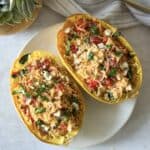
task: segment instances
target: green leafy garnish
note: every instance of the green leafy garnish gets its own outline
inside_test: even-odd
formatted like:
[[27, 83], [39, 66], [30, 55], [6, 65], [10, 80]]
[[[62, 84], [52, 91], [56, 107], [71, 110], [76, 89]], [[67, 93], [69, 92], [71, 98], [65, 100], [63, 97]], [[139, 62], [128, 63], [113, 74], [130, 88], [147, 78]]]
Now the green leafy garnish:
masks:
[[99, 29], [96, 25], [92, 25], [90, 28], [90, 32], [95, 35], [98, 35], [99, 33]]
[[21, 77], [22, 76], [24, 75], [29, 71], [27, 69], [22, 69], [20, 72]]
[[35, 122], [37, 126], [40, 126], [45, 123], [40, 119], [39, 119]]
[[121, 32], [119, 31], [117, 31], [113, 33], [112, 37], [117, 38], [121, 35]]
[[61, 113], [60, 119], [63, 120], [69, 120], [67, 119], [71, 116], [71, 112], [67, 109], [63, 109], [62, 108]]
[[20, 94], [24, 94], [25, 92], [23, 88], [19, 88], [19, 89], [12, 91], [12, 95]]
[[88, 37], [84, 37], [83, 41], [86, 43], [89, 43], [90, 39]]
[[111, 77], [115, 77], [117, 72], [118, 71], [114, 68], [112, 68], [109, 73], [108, 76]]
[[135, 53], [133, 52], [129, 52], [128, 55], [131, 59], [132, 58], [135, 56]]
[[40, 99], [41, 97], [42, 101], [49, 101], [49, 98], [45, 96], [41, 95], [40, 94]]
[[109, 100], [114, 100], [114, 97], [112, 92], [107, 92], [107, 97], [108, 95]]
[[39, 107], [35, 108], [35, 113], [37, 114], [42, 113], [46, 111], [46, 108], [42, 107]]
[[27, 62], [28, 58], [28, 57], [30, 54], [29, 53], [24, 55], [20, 58], [19, 63], [21, 64], [25, 64]]
[[73, 32], [71, 35], [72, 40], [73, 39], [75, 39], [79, 38], [79, 34], [78, 36], [77, 32]]
[[45, 84], [41, 84], [37, 90], [36, 91], [38, 95], [41, 95], [44, 91], [45, 93], [45, 91], [47, 88]]
[[88, 55], [88, 60], [92, 60], [94, 57], [94, 53], [92, 52], [91, 51]]
[[22, 87], [21, 87], [18, 89], [13, 91], [12, 94], [12, 95], [21, 94], [22, 94], [29, 98], [30, 97], [31, 97], [30, 93], [29, 93]]
[[67, 40], [66, 45], [66, 55], [69, 55], [70, 51], [70, 48], [71, 44], [69, 40]]
[[72, 95], [68, 97], [68, 99], [70, 102], [71, 103], [79, 103], [79, 102], [78, 98], [73, 95]]
[[115, 55], [119, 57], [120, 56], [122, 55], [122, 52], [120, 51], [115, 51]]
[[132, 80], [133, 72], [132, 73], [132, 68], [130, 66], [127, 74], [127, 77], [131, 80]]
[[100, 64], [99, 67], [100, 70], [105, 70], [105, 66], [102, 64]]
[[112, 44], [108, 44], [107, 43], [106, 48], [111, 49], [112, 48]]

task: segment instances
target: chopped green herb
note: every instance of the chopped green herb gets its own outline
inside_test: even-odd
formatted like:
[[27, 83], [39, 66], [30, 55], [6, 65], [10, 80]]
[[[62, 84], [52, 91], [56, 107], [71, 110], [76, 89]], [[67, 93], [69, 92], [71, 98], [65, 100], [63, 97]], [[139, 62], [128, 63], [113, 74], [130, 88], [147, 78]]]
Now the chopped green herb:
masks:
[[78, 36], [77, 32], [73, 32], [71, 35], [73, 39], [75, 39], [79, 38], [79, 34]]
[[117, 38], [121, 35], [121, 32], [119, 31], [115, 31], [117, 32], [113, 33], [112, 37]]
[[24, 94], [24, 92], [25, 94], [24, 89], [21, 88], [13, 91], [12, 90], [12, 95], [20, 94]]
[[42, 113], [46, 111], [46, 108], [42, 107], [39, 107], [35, 108], [35, 113], [37, 114]]
[[120, 56], [122, 55], [122, 52], [120, 51], [115, 51], [115, 55], [119, 57]]
[[12, 94], [14, 95], [18, 94], [22, 94], [29, 98], [30, 97], [31, 97], [30, 93], [26, 92], [26, 90], [22, 87], [21, 87], [18, 89], [13, 91]]
[[77, 109], [75, 108], [73, 108], [72, 111], [73, 116], [76, 116], [78, 113]]
[[91, 51], [88, 55], [88, 60], [92, 60], [94, 57], [94, 53], [92, 52]]
[[39, 95], [44, 92], [45, 92], [45, 91], [47, 88], [45, 84], [41, 84], [40, 86], [36, 91], [38, 95]]
[[114, 100], [114, 97], [112, 92], [107, 92], [107, 97], [108, 95], [109, 100]]
[[45, 96], [41, 95], [40, 96], [43, 102], [44, 101], [49, 101], [49, 98]]
[[31, 54], [26, 54], [22, 56], [19, 61], [20, 64], [25, 64], [27, 62], [28, 58], [28, 56]]
[[61, 112], [61, 119], [63, 120], [67, 120], [69, 116], [70, 117], [71, 116], [71, 112], [67, 109], [62, 109]]
[[99, 67], [100, 70], [105, 70], [105, 66], [102, 64], [100, 64]]
[[99, 29], [96, 25], [92, 25], [90, 28], [90, 32], [95, 35], [98, 35], [99, 33]]
[[27, 73], [27, 69], [22, 69], [20, 72], [21, 77], [22, 76], [26, 74]]
[[114, 68], [112, 68], [109, 73], [108, 76], [111, 77], [115, 77], [117, 72], [118, 71]]
[[86, 43], [89, 43], [90, 41], [91, 40], [87, 37], [84, 37], [83, 41]]
[[127, 76], [131, 81], [132, 79], [132, 74], [133, 76], [132, 68], [130, 66], [127, 74]]
[[112, 48], [112, 44], [108, 44], [107, 43], [106, 48], [111, 49]]
[[69, 55], [70, 51], [70, 48], [71, 44], [69, 40], [67, 40], [66, 45], [66, 55]]
[[71, 103], [79, 103], [79, 102], [78, 98], [73, 95], [72, 95], [68, 97], [68, 99], [70, 102]]
[[39, 119], [35, 122], [37, 126], [40, 126], [45, 123], [40, 119]]
[[135, 55], [135, 53], [133, 52], [129, 52], [128, 56], [131, 58], [133, 58]]

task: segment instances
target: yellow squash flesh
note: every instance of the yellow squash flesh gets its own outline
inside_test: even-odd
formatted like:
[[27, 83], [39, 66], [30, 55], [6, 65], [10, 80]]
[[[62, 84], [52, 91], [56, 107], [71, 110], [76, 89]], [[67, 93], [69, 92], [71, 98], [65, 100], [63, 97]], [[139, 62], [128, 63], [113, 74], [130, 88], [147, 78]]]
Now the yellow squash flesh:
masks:
[[118, 29], [109, 24], [105, 22], [87, 14], [76, 14], [67, 18], [67, 19], [64, 24], [62, 28], [59, 32], [57, 36], [57, 45], [60, 58], [63, 64], [67, 69], [73, 77], [84, 90], [91, 96], [95, 99], [101, 102], [109, 104], [116, 104], [128, 99], [135, 97], [138, 95], [142, 82], [142, 68], [139, 60], [134, 50], [130, 44], [128, 42], [122, 35], [118, 37], [118, 39], [121, 43], [121, 44], [125, 46], [129, 51], [130, 52], [135, 55], [133, 59], [134, 65], [136, 69], [134, 73], [134, 86], [133, 90], [129, 93], [125, 94], [120, 98], [116, 99], [118, 100], [110, 101], [106, 100], [102, 97], [99, 97], [94, 94], [90, 92], [87, 86], [79, 77], [75, 72], [67, 60], [64, 56], [65, 56], [64, 40], [64, 29], [68, 27], [70, 26], [68, 25], [75, 23], [76, 20], [80, 18], [86, 18], [91, 19], [94, 21], [99, 21], [97, 22], [101, 23], [102, 27], [110, 29], [113, 32], [111, 33], [115, 33], [117, 30]]
[[[80, 91], [80, 90], [76, 84], [71, 77], [72, 76], [69, 76], [65, 68], [62, 67], [64, 66], [58, 65], [61, 67], [63, 74], [69, 77], [72, 84], [75, 84], [76, 90], [78, 94], [80, 103], [81, 105], [81, 109], [79, 113], [80, 115], [80, 121], [79, 119], [80, 125], [77, 130], [73, 130], [69, 133], [68, 134], [68, 139], [64, 139], [66, 138], [63, 136], [56, 137], [52, 138], [47, 135], [42, 134], [31, 124], [32, 123], [27, 121], [27, 118], [21, 111], [18, 107], [19, 107], [19, 104], [16, 102], [18, 101], [17, 97], [12, 94], [13, 102], [15, 106], [16, 110], [21, 118], [21, 119], [32, 134], [40, 140], [46, 143], [58, 145], [64, 145], [69, 144], [70, 140], [75, 136], [77, 135], [81, 126], [83, 118], [84, 110], [85, 109], [84, 106], [83, 97]], [[59, 63], [57, 59], [58, 58], [56, 58], [48, 52], [44, 51], [38, 51], [40, 50], [36, 51], [35, 51], [30, 54], [30, 59], [29, 57], [27, 63], [24, 64], [20, 64], [19, 61], [22, 56], [22, 55], [17, 58], [14, 63], [10, 73], [23, 69], [26, 65], [31, 63], [34, 59], [35, 60], [43, 58], [48, 57], [52, 60], [54, 60], [57, 64]], [[10, 78], [10, 88], [11, 94], [16, 85], [15, 81], [16, 80], [11, 77]]]

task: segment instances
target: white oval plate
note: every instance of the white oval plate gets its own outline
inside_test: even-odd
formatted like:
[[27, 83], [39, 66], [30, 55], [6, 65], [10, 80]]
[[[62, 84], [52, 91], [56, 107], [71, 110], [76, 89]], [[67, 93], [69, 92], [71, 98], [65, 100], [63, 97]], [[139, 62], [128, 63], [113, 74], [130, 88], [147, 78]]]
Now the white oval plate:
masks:
[[[85, 100], [86, 108], [85, 115], [82, 128], [79, 133], [73, 140], [69, 147], [81, 148], [91, 146], [96, 144], [101, 143], [107, 140], [117, 133], [123, 126], [127, 121], [131, 115], [133, 110], [136, 103], [136, 99], [129, 100], [120, 104], [114, 105], [109, 105], [101, 103], [97, 101], [92, 98], [87, 94], [84, 91], [83, 93], [85, 96]], [[28, 42], [23, 49], [20, 54], [33, 51], [36, 50], [47, 50], [54, 54], [55, 55], [57, 55], [57, 33], [60, 28], [61, 28], [62, 24], [57, 24], [41, 31]]]

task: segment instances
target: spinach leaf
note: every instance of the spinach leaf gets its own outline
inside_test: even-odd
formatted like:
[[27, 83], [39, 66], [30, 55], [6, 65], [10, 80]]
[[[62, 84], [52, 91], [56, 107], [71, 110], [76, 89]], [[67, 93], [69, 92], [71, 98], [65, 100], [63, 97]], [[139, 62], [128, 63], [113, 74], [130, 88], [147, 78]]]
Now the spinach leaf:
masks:
[[19, 63], [21, 64], [25, 64], [27, 62], [28, 58], [28, 57], [30, 54], [29, 53], [24, 55], [20, 58]]

